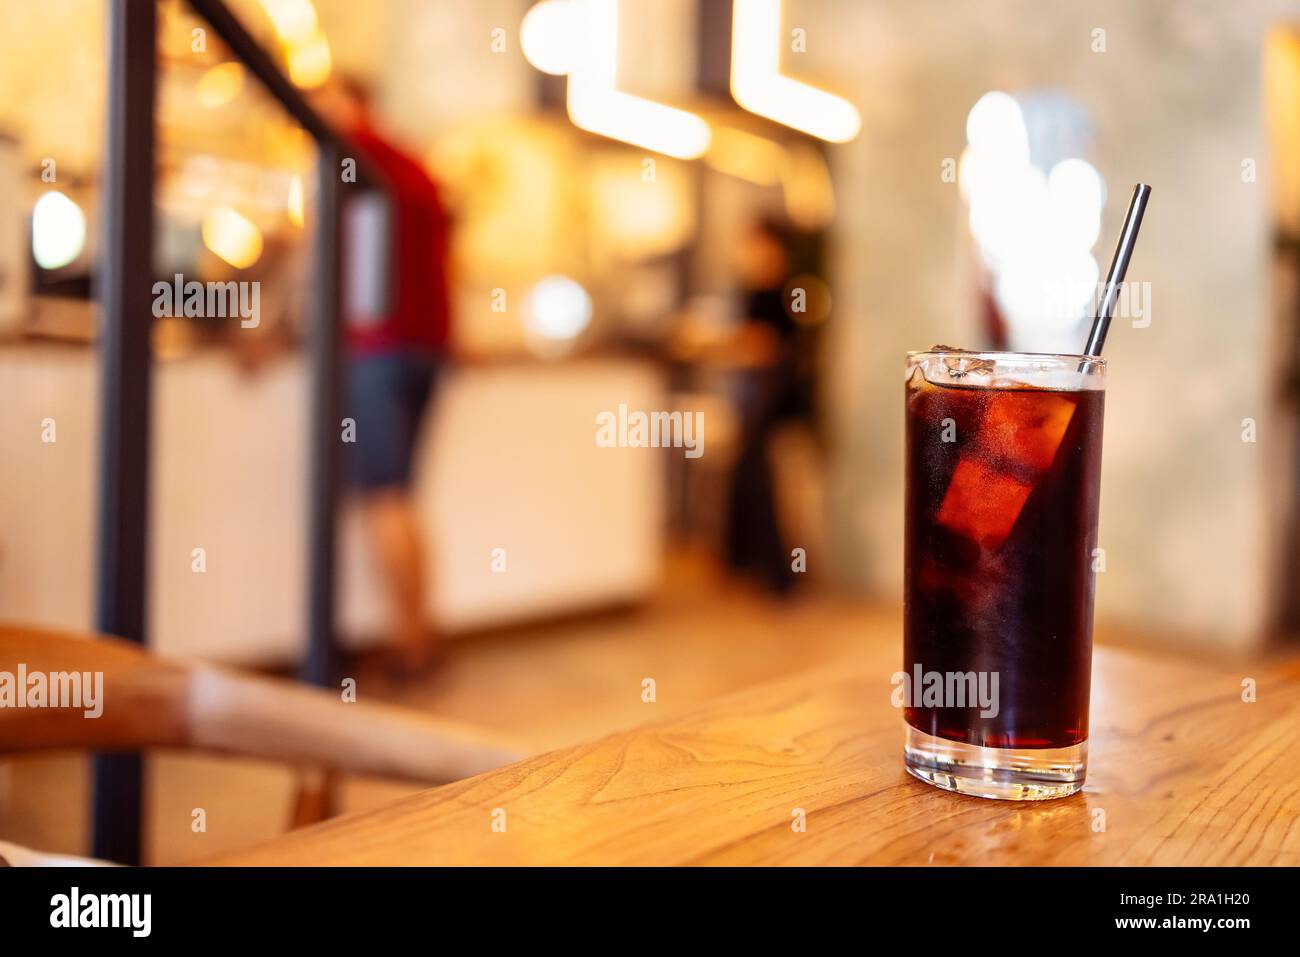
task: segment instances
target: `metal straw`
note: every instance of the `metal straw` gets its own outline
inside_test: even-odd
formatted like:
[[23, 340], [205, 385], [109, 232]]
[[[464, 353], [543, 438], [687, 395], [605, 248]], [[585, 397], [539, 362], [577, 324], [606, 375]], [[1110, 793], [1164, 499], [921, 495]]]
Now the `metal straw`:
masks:
[[1101, 352], [1135, 244], [1143, 216], [1152, 188], [1145, 184], [1140, 183], [1135, 186], [1106, 280], [1102, 298], [1099, 303], [1083, 355], [1099, 356]]

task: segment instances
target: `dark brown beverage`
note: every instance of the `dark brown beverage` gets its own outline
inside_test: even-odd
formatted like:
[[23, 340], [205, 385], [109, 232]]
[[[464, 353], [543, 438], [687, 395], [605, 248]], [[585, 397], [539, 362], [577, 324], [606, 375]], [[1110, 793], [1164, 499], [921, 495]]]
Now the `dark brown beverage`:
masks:
[[931, 736], [978, 747], [1025, 749], [1069, 748], [1086, 741], [1089, 710], [1094, 574], [1104, 393], [1100, 388], [1045, 388], [1014, 382], [1014, 377], [947, 374], [939, 385], [918, 366], [907, 381], [904, 653], [906, 674], [918, 678], [926, 673], [995, 675], [996, 708], [924, 696], [916, 681], [904, 715], [910, 726]]

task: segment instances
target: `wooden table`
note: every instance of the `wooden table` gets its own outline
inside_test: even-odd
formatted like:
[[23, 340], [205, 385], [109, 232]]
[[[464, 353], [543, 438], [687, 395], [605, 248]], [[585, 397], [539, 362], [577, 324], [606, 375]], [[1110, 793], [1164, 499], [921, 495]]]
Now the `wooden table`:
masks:
[[[404, 799], [386, 807], [308, 828], [214, 863], [243, 865], [794, 864], [1300, 865], [1300, 664], [1244, 668], [1200, 664], [1167, 655], [1098, 648], [1095, 661], [1090, 772], [1084, 792], [1055, 802], [1017, 803], [985, 800], [943, 792], [906, 776], [901, 761], [902, 717], [888, 702], [900, 649], [878, 647], [855, 659], [727, 696], [687, 715], [634, 728]], [[1242, 681], [1255, 679], [1257, 701], [1242, 701]], [[791, 828], [798, 808], [806, 813], [806, 831]]]

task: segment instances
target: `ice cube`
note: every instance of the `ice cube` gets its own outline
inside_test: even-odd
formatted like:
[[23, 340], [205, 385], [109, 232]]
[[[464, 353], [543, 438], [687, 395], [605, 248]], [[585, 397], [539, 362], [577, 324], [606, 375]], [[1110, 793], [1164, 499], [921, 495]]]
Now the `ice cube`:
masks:
[[1042, 472], [1050, 467], [1067, 430], [1075, 408], [1075, 399], [1045, 390], [1020, 391], [1000, 391], [994, 394], [985, 412], [976, 441], [985, 455], [996, 455], [1007, 461], [1015, 463], [1033, 472]]
[[961, 380], [972, 374], [989, 375], [996, 369], [996, 364], [993, 360], [982, 358], [978, 355], [969, 351], [941, 344], [937, 344], [929, 351], [940, 354], [944, 375], [949, 380]]
[[990, 549], [999, 547], [1009, 535], [1032, 489], [1031, 485], [989, 467], [975, 458], [962, 455], [955, 469], [936, 517], [939, 524]]

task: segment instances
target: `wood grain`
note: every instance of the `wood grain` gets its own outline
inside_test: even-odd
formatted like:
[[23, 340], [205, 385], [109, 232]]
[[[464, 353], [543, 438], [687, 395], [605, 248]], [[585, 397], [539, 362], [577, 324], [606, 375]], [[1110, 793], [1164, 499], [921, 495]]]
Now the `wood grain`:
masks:
[[[727, 696], [689, 714], [628, 730], [415, 795], [381, 809], [308, 828], [213, 863], [266, 865], [677, 864], [1290, 865], [1300, 865], [1300, 668], [1293, 664], [1250, 669], [1181, 661], [1171, 655], [1097, 649], [1089, 780], [1083, 793], [1053, 802], [1021, 803], [990, 801], [943, 792], [907, 777], [901, 763], [902, 718], [888, 701], [899, 648], [893, 643], [876, 643], [861, 656]], [[1257, 702], [1242, 701], [1242, 680], [1257, 681]], [[792, 830], [792, 814], [806, 811], [807, 832]], [[505, 811], [506, 831], [493, 831], [494, 809]]]

